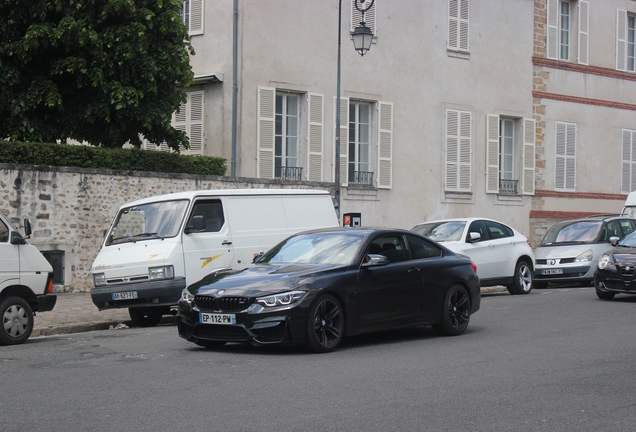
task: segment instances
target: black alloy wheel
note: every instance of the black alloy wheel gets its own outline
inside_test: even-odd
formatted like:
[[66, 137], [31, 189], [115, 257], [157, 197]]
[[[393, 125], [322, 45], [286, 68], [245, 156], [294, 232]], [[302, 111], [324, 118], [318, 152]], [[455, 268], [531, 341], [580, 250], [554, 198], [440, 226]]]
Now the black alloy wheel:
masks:
[[320, 353], [331, 352], [340, 344], [343, 338], [344, 322], [344, 314], [339, 302], [332, 296], [327, 294], [318, 298], [310, 308], [308, 318], [308, 349], [313, 352]]
[[144, 308], [129, 308], [129, 314], [133, 324], [140, 327], [152, 327], [157, 325], [161, 320], [164, 313], [164, 308], [158, 307], [146, 307]]
[[439, 334], [447, 336], [454, 336], [462, 334], [468, 326], [470, 319], [470, 300], [465, 288], [459, 285], [453, 285], [446, 294], [443, 307], [442, 322], [438, 324], [433, 325], [433, 329]]

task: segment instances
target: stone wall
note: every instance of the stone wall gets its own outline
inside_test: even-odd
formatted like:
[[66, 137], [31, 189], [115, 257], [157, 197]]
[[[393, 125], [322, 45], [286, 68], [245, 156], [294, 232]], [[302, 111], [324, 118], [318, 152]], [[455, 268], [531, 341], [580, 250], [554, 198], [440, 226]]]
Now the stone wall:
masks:
[[63, 257], [63, 284], [56, 285], [56, 292], [87, 292], [92, 286], [91, 265], [99, 250], [104, 234], [117, 210], [123, 203], [149, 196], [189, 190], [244, 188], [301, 188], [329, 190], [333, 194], [333, 183], [298, 182], [244, 178], [106, 170], [58, 167], [0, 164], [0, 209], [23, 231], [23, 219], [28, 218], [32, 225], [33, 233], [29, 241], [44, 252], [54, 251]]

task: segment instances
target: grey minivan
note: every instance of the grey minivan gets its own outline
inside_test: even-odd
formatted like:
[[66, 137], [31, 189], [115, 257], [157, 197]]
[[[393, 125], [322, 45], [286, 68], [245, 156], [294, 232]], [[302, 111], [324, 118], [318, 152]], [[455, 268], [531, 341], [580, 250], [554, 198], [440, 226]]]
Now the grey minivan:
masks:
[[534, 277], [534, 288], [546, 288], [550, 282], [561, 283], [568, 283], [572, 282], [587, 285], [592, 285], [597, 262], [601, 255], [611, 247], [610, 238], [622, 238], [636, 229], [636, 219], [628, 216], [615, 216], [600, 215], [586, 218], [558, 222], [550, 228], [534, 252], [536, 261]]

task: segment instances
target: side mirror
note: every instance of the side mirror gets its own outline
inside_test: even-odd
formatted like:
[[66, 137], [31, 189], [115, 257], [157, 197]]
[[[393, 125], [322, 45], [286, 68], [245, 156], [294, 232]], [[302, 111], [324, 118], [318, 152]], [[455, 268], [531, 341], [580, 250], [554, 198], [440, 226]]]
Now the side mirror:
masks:
[[481, 234], [477, 232], [469, 232], [469, 233], [467, 241], [469, 243], [477, 242], [481, 240]]
[[191, 219], [186, 227], [184, 233], [188, 234], [192, 232], [201, 232], [205, 231], [206, 226], [205, 221], [203, 215], [196, 215], [191, 218]]
[[620, 240], [620, 238], [616, 236], [611, 236], [609, 240], [610, 244], [614, 247], [617, 245]]
[[381, 266], [386, 265], [389, 263], [388, 258], [382, 255], [376, 254], [367, 254], [364, 259], [363, 264], [362, 262], [362, 267], [366, 267]]
[[24, 228], [25, 238], [29, 238], [31, 236], [32, 232], [31, 224], [27, 218], [25, 218], [23, 222], [24, 224]]
[[16, 231], [12, 231], [10, 235], [10, 243], [14, 245], [19, 245], [26, 244], [26, 240], [25, 239], [20, 233]]

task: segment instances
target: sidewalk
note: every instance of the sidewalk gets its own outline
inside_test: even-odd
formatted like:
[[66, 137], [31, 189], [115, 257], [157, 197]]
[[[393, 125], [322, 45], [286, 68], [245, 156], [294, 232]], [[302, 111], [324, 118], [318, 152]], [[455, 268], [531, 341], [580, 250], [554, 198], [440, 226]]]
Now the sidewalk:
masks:
[[[132, 325], [127, 309], [115, 309], [99, 311], [92, 301], [89, 293], [63, 293], [57, 295], [56, 305], [52, 311], [38, 313], [34, 319], [34, 329], [31, 337], [85, 332], [97, 330], [107, 330], [123, 324], [129, 327]], [[481, 288], [482, 295], [490, 294], [507, 293], [506, 287], [498, 287]], [[162, 324], [176, 323], [176, 316], [166, 315], [162, 319]]]

